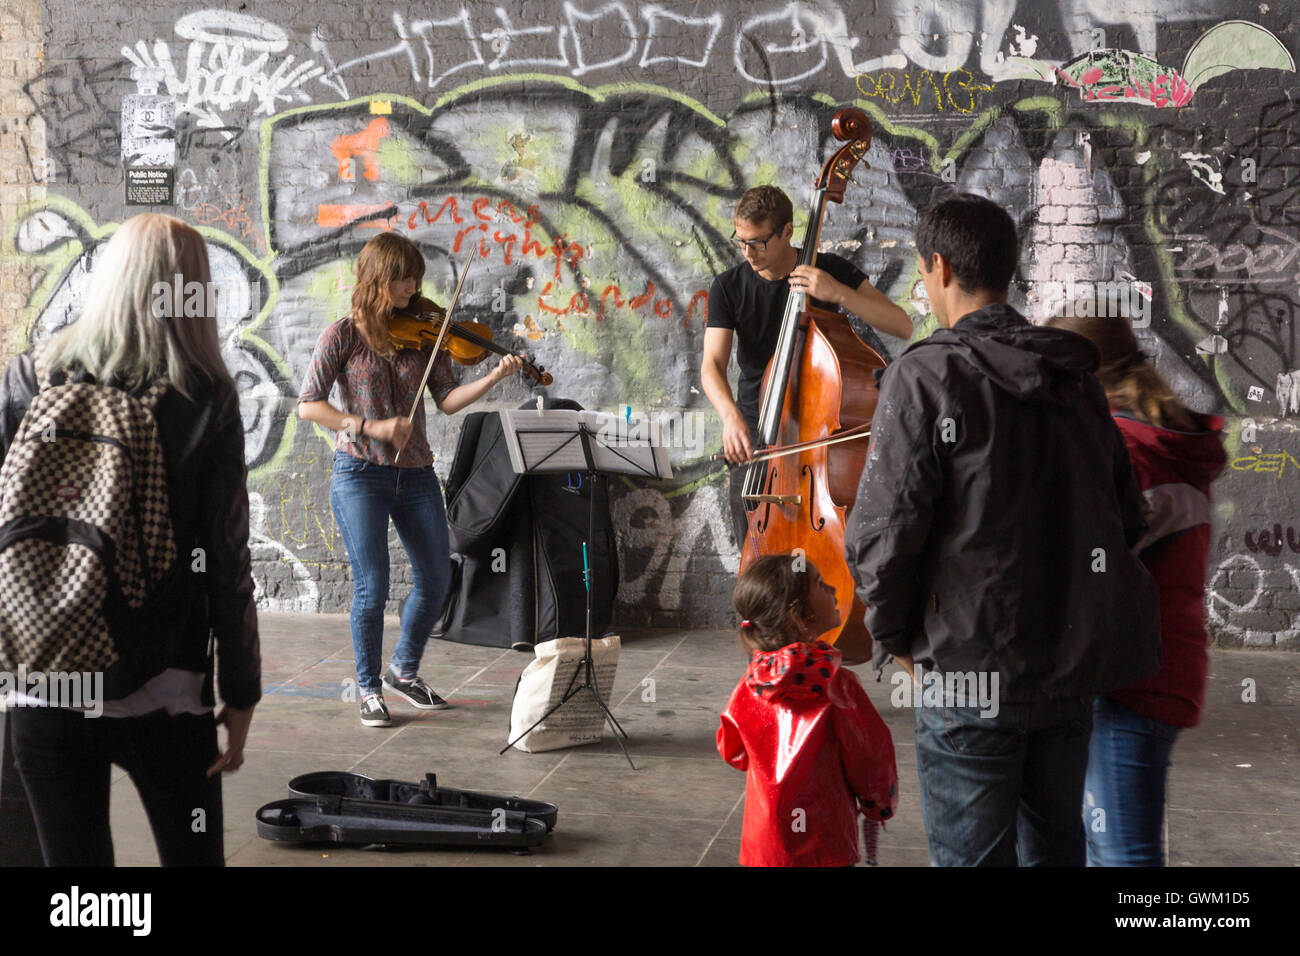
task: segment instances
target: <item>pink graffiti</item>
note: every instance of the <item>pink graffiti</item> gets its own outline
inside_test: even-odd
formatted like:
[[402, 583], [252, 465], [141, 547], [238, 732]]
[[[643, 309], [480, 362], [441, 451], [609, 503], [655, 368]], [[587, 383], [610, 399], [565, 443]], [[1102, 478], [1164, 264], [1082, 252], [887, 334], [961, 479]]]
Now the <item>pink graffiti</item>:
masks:
[[1083, 101], [1117, 101], [1140, 102], [1159, 108], [1183, 106], [1192, 99], [1194, 91], [1173, 68], [1157, 75], [1152, 82], [1133, 81], [1102, 86], [1095, 85], [1104, 74], [1100, 68], [1092, 67], [1082, 73], [1077, 81], [1058, 67], [1053, 69], [1060, 82], [1079, 90]]

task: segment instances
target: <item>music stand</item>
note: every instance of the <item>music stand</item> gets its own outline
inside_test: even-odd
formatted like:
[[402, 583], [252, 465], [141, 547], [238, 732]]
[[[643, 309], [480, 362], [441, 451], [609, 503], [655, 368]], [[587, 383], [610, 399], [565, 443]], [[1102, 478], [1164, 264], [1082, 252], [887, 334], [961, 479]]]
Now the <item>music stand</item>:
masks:
[[582, 472], [590, 482], [588, 537], [583, 547], [584, 582], [586, 587], [586, 626], [584, 657], [580, 660], [561, 699], [527, 729], [508, 742], [501, 755], [583, 690], [589, 691], [603, 712], [629, 765], [636, 770], [624, 742], [627, 736], [600, 695], [592, 653], [592, 581], [589, 552], [594, 536], [594, 513], [600, 474], [622, 474], [654, 479], [671, 478], [672, 474], [665, 449], [660, 442], [659, 424], [645, 420], [631, 423], [603, 413], [556, 410], [542, 411], [540, 400], [538, 410], [505, 410], [499, 413], [514, 472], [525, 475]]

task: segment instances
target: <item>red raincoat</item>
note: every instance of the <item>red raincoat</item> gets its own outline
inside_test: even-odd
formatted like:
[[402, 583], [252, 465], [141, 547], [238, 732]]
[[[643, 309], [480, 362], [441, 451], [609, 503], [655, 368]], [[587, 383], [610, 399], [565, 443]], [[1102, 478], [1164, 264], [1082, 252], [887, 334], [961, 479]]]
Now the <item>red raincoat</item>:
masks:
[[749, 866], [846, 866], [859, 861], [857, 815], [860, 809], [871, 821], [888, 821], [897, 807], [897, 776], [891, 735], [854, 674], [840, 667], [840, 652], [826, 642], [790, 644], [774, 652], [755, 652], [744, 679], [738, 684], [722, 716], [717, 736], [718, 751], [729, 764], [748, 772], [740, 863]]

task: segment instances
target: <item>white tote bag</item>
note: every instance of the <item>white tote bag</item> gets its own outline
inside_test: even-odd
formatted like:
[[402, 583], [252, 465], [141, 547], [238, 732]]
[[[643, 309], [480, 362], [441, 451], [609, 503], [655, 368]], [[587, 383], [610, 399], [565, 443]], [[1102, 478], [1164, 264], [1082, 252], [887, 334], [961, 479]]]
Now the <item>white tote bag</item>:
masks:
[[[534, 649], [535, 659], [526, 666], [520, 677], [513, 701], [509, 741], [513, 740], [561, 700], [568, 689], [582, 680], [584, 674], [575, 675], [584, 654], [585, 642], [584, 638], [566, 637], [538, 644]], [[526, 752], [540, 752], [598, 742], [604, 734], [605, 717], [590, 691], [582, 690], [515, 745]], [[607, 705], [615, 678], [621, 643], [617, 634], [592, 640], [592, 658], [601, 698]]]

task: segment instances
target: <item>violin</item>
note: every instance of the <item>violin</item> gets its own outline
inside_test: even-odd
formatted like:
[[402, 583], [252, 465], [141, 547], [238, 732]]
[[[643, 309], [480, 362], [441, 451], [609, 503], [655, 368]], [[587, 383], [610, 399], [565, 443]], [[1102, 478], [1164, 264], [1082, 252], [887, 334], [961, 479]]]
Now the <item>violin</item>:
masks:
[[[873, 372], [885, 366], [885, 359], [861, 341], [845, 316], [812, 306], [803, 292], [791, 288], [785, 307], [777, 347], [763, 378], [757, 454], [747, 463], [742, 496], [747, 513], [747, 534], [741, 548], [740, 573], [762, 555], [799, 552], [819, 568], [824, 580], [835, 589], [842, 624], [820, 638], [837, 646], [846, 664], [860, 663], [871, 658], [872, 639], [863, 622], [865, 609], [855, 594], [855, 583], [845, 557], [845, 524], [857, 492], [878, 395]], [[838, 111], [831, 126], [834, 137], [844, 143], [825, 164], [817, 180], [799, 265], [815, 265], [821, 225], [827, 201], [842, 202], [853, 168], [862, 162], [871, 142], [871, 124], [863, 110], [849, 108]]]
[[[446, 352], [459, 364], [469, 366], [482, 362], [490, 352], [503, 356], [515, 354], [494, 342], [492, 330], [481, 323], [452, 321], [444, 336], [442, 328], [447, 312], [427, 298], [421, 297], [405, 308], [395, 309], [389, 323], [389, 337], [395, 348], [424, 349], [437, 343], [441, 335], [442, 341], [441, 350]], [[521, 371], [528, 374], [537, 385], [550, 386], [554, 379], [543, 367], [535, 365], [528, 357], [521, 356], [524, 361]]]

